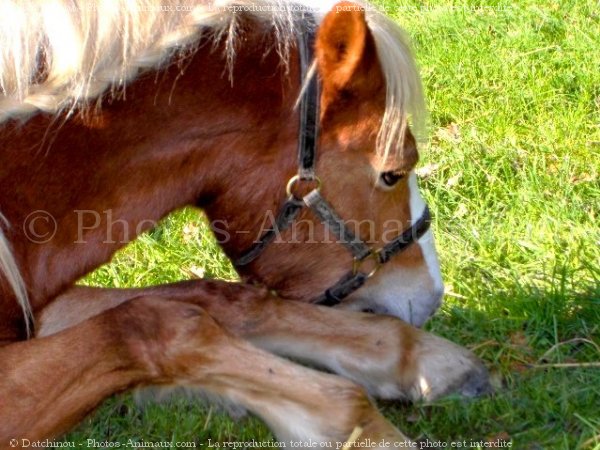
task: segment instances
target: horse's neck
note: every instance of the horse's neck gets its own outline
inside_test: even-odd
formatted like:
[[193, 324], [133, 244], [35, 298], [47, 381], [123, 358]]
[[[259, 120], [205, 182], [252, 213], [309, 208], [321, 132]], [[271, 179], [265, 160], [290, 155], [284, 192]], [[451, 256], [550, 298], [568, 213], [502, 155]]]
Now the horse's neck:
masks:
[[[249, 176], [260, 174], [258, 166], [266, 163], [272, 171], [282, 166], [272, 151], [288, 139], [296, 128], [290, 118], [297, 90], [282, 67], [275, 52], [264, 54], [264, 49], [249, 42], [240, 51], [233, 69], [231, 82], [220, 51], [204, 44], [183, 69], [173, 66], [159, 74], [149, 74], [133, 82], [127, 89], [125, 99], [105, 103], [101, 112], [78, 115], [64, 123], [42, 116], [34, 117], [20, 129], [9, 125], [0, 129], [2, 169], [0, 173], [1, 207], [13, 225], [11, 237], [17, 257], [31, 291], [35, 308], [39, 308], [75, 280], [108, 260], [116, 250], [171, 211], [188, 204], [208, 204], [237, 188], [251, 189], [242, 185]], [[54, 219], [42, 219], [26, 225], [27, 216], [37, 210], [46, 212]], [[242, 206], [232, 204], [222, 211], [226, 216]], [[56, 235], [42, 244], [53, 231], [53, 220], [57, 223]], [[286, 157], [291, 168], [294, 158], [293, 149]], [[279, 174], [268, 174], [279, 185]], [[267, 181], [264, 186], [252, 187], [270, 189]], [[296, 73], [292, 65], [289, 73]]]

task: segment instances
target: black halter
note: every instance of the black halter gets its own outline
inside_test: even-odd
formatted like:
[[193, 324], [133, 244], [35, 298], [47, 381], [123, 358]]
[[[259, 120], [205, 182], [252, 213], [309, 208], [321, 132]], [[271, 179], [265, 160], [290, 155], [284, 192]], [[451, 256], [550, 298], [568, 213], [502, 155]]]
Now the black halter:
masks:
[[[354, 256], [353, 268], [335, 284], [314, 300], [317, 304], [329, 306], [337, 305], [346, 297], [361, 287], [367, 279], [374, 275], [380, 266], [389, 261], [391, 257], [401, 252], [422, 236], [429, 229], [431, 220], [427, 205], [422, 216], [409, 228], [383, 247], [377, 250], [370, 247], [352, 232], [320, 193], [321, 182], [315, 172], [316, 155], [318, 136], [320, 88], [318, 77], [315, 73], [309, 81], [300, 100], [299, 165], [298, 174], [292, 177], [287, 184], [287, 199], [280, 210], [272, 229], [268, 230], [246, 251], [234, 263], [237, 268], [247, 265], [256, 259], [262, 252], [280, 233], [291, 225], [303, 208], [308, 207], [329, 229], [337, 238]], [[310, 18], [307, 32], [299, 32], [298, 39], [301, 73], [301, 81], [306, 79], [313, 58], [314, 34], [314, 19]], [[301, 183], [317, 186], [304, 197], [297, 197], [293, 192], [295, 185]], [[372, 267], [367, 271], [361, 270], [368, 260]]]

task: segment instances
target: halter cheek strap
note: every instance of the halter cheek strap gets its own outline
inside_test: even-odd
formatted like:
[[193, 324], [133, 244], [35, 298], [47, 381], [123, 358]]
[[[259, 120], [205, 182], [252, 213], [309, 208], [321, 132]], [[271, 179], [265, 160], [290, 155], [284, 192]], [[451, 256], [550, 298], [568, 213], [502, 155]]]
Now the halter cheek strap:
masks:
[[[300, 130], [298, 142], [298, 174], [292, 177], [287, 185], [287, 198], [280, 210], [273, 225], [234, 262], [235, 266], [239, 268], [247, 265], [254, 261], [277, 236], [294, 222], [303, 208], [309, 207], [317, 218], [327, 226], [330, 232], [334, 234], [340, 244], [344, 245], [353, 256], [354, 260], [352, 269], [330, 288], [315, 299], [314, 303], [329, 306], [337, 305], [346, 297], [358, 289], [386, 263], [395, 255], [403, 251], [422, 236], [430, 227], [431, 219], [429, 209], [425, 207], [423, 214], [413, 225], [383, 247], [377, 250], [370, 247], [350, 230], [328, 202], [320, 194], [321, 182], [316, 174], [315, 169], [319, 129], [319, 113], [320, 87], [318, 76], [314, 75], [310, 79], [300, 100]], [[316, 28], [313, 17], [309, 15], [305, 19], [309, 22], [308, 31], [301, 30], [298, 34], [298, 47], [302, 80], [307, 79], [310, 65], [312, 61], [315, 36], [314, 29]], [[293, 187], [298, 183], [317, 184], [315, 188], [302, 198], [295, 196]], [[372, 265], [370, 270], [363, 269], [367, 261]]]

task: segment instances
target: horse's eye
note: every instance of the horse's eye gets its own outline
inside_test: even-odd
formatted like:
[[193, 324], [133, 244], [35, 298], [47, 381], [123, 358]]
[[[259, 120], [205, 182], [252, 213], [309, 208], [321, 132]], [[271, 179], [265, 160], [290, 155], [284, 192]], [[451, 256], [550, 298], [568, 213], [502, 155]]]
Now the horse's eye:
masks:
[[404, 177], [405, 175], [404, 173], [392, 171], [387, 171], [389, 172], [383, 172], [380, 176], [381, 181], [385, 186], [392, 187]]

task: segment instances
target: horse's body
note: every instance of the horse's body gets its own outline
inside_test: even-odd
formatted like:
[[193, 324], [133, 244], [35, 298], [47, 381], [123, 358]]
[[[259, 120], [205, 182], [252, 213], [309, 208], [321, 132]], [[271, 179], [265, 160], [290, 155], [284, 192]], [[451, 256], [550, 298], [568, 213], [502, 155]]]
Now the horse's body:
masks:
[[[197, 5], [172, 23], [154, 14], [163, 36], [144, 50], [136, 38], [136, 25], [126, 24], [130, 37], [113, 42], [136, 41], [118, 60], [111, 79], [102, 54], [84, 64], [52, 56], [52, 35], [32, 50], [36, 64], [24, 54], [18, 70], [5, 63], [13, 54], [4, 52], [3, 100], [0, 104], [0, 211], [9, 225], [0, 236], [0, 312], [0, 398], [0, 445], [13, 437], [46, 438], [66, 429], [111, 393], [141, 384], [193, 384], [242, 404], [264, 418], [281, 438], [343, 439], [358, 425], [367, 436], [402, 439], [401, 435], [382, 418], [353, 384], [284, 362], [229, 335], [249, 339], [264, 348], [326, 366], [383, 397], [433, 397], [456, 387], [469, 392], [481, 387], [486, 374], [468, 352], [393, 319], [280, 301], [258, 288], [200, 281], [190, 284], [135, 291], [106, 291], [72, 287], [77, 279], [110, 259], [115, 251], [170, 212], [185, 205], [199, 205], [228, 237], [222, 247], [235, 259], [259, 234], [267, 211], [277, 210], [285, 196], [283, 186], [295, 172], [299, 117], [295, 106], [302, 86], [292, 32], [281, 27], [296, 24], [289, 14], [269, 15], [215, 12], [207, 5]], [[413, 137], [404, 128], [406, 110], [392, 111], [410, 102], [395, 95], [417, 85], [409, 63], [403, 63], [408, 81], [391, 80], [381, 59], [383, 38], [371, 35], [361, 11], [337, 11], [326, 16], [317, 33], [317, 68], [322, 81], [320, 153], [317, 168], [324, 183], [323, 192], [345, 218], [359, 221], [356, 232], [379, 246], [393, 224], [409, 225], [424, 207], [411, 172], [418, 159]], [[342, 276], [353, 261], [340, 245], [322, 242], [326, 229], [319, 225], [310, 236], [301, 226], [299, 240], [271, 246], [242, 273], [277, 291], [280, 297], [307, 302]], [[422, 239], [384, 268], [344, 304], [350, 309], [369, 309], [392, 314], [419, 325], [437, 308], [441, 295], [441, 280], [431, 240]], [[37, 338], [20, 343], [27, 333], [23, 316], [30, 308], [37, 320]], [[295, 427], [286, 424], [286, 412], [299, 409], [315, 415]], [[319, 420], [330, 415], [328, 408], [346, 412], [326, 432]], [[377, 186], [380, 172], [401, 174], [388, 186]], [[101, 109], [92, 101], [112, 86], [115, 95], [104, 95]], [[80, 55], [112, 36], [98, 32], [95, 46], [81, 48]], [[346, 393], [332, 403], [326, 391]], [[397, 127], [382, 127], [384, 113]], [[98, 30], [111, 31], [110, 24], [96, 22]], [[161, 64], [135, 76], [139, 68]], [[320, 242], [314, 245], [302, 243], [311, 238]], [[309, 212], [300, 218], [313, 223]], [[33, 14], [34, 2], [24, 9]], [[135, 48], [144, 55], [128, 55]]]

